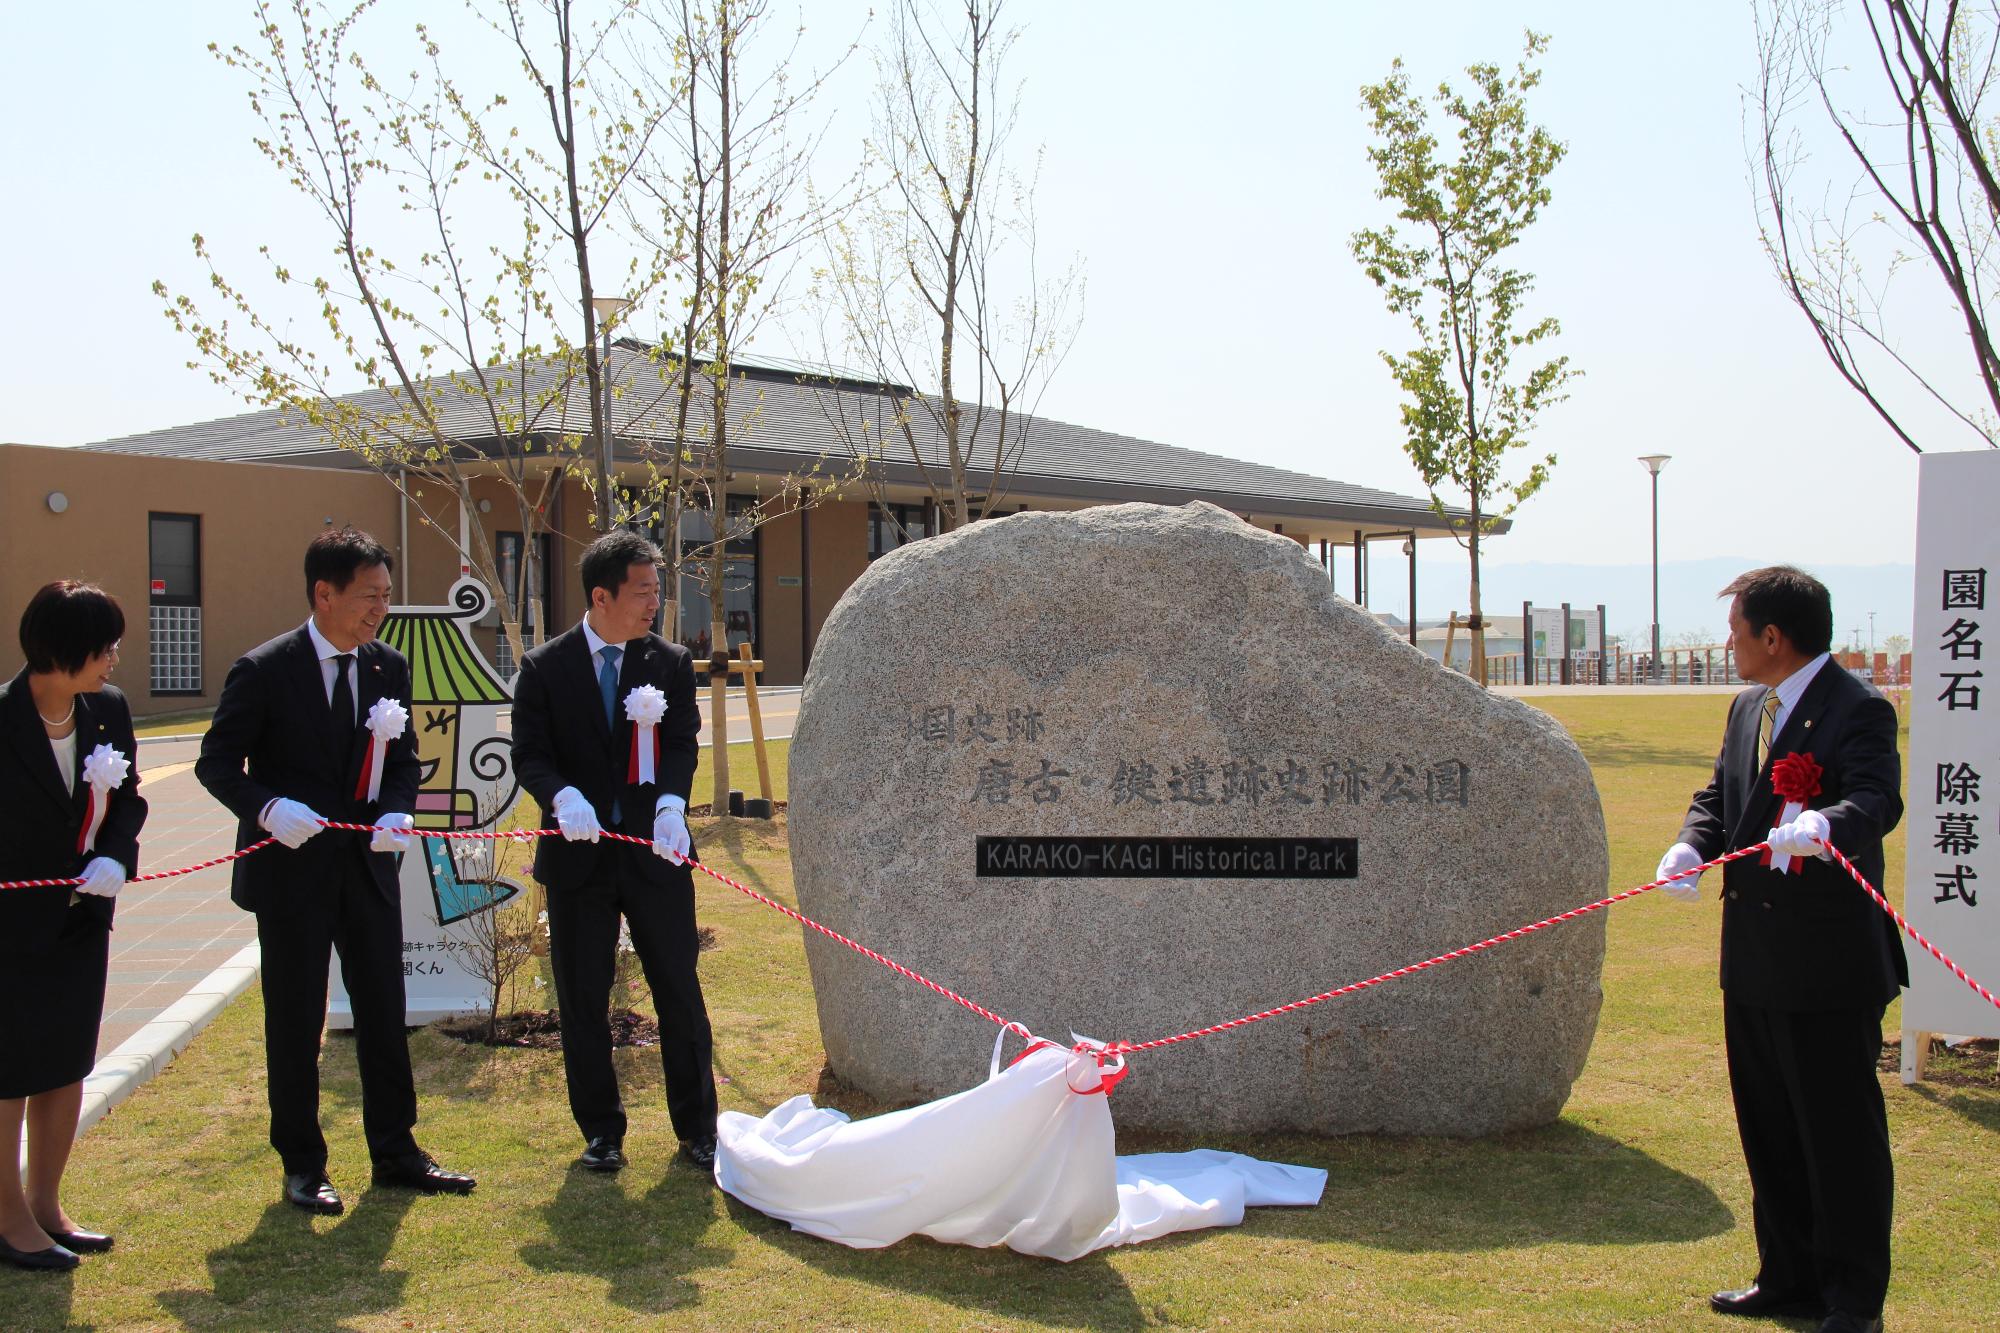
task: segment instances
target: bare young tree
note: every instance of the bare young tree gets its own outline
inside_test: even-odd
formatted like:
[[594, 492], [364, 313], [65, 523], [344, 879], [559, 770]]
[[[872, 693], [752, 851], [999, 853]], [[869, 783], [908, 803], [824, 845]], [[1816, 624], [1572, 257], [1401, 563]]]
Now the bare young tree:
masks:
[[[196, 236], [217, 299], [248, 328], [206, 316], [191, 296], [154, 284], [170, 319], [191, 338], [211, 377], [353, 452], [397, 488], [493, 591], [506, 637], [519, 659], [526, 593], [544, 584], [536, 565], [551, 494], [581, 462], [586, 442], [607, 440], [593, 298], [601, 278], [592, 247], [659, 123], [659, 113], [615, 114], [599, 86], [614, 79], [604, 49], [628, 11], [617, 5], [598, 24], [580, 25], [573, 0], [494, 0], [474, 12], [525, 85], [475, 97], [449, 68], [441, 39], [423, 23], [412, 30], [417, 69], [404, 80], [376, 73], [403, 60], [395, 45], [367, 21], [373, 0], [328, 17], [309, 0], [258, 1], [255, 43], [210, 48], [225, 65], [247, 74], [259, 148], [317, 222], [305, 267], [263, 245], [271, 297], [227, 279]], [[460, 525], [478, 478], [497, 478], [508, 491], [524, 541], [521, 566], [510, 581], [482, 524]], [[646, 297], [664, 284], [664, 267], [628, 261], [626, 293]], [[593, 492], [598, 526], [615, 523], [618, 503], [601, 469]], [[300, 333], [289, 317], [302, 298], [318, 314], [318, 330]], [[526, 90], [517, 114], [508, 92]]]
[[1986, 304], [2000, 274], [1994, 246], [2000, 227], [2000, 178], [1994, 169], [1995, 125], [1984, 115], [2000, 63], [2000, 6], [1944, 0], [1761, 0], [1756, 9], [1759, 74], [1745, 128], [1761, 237], [1774, 271], [1837, 371], [1909, 450], [1920, 453], [1931, 422], [1961, 425], [1990, 447], [2000, 446], [2000, 361]]
[[1002, 25], [1003, 0], [896, 0], [887, 43], [876, 55], [878, 83], [870, 154], [889, 181], [868, 213], [835, 233], [822, 283], [838, 313], [843, 360], [855, 362], [887, 392], [868, 396], [839, 385], [820, 395], [830, 421], [891, 522], [881, 462], [912, 464], [926, 487], [941, 530], [953, 529], [993, 512], [1005, 499], [1025, 446], [1033, 411], [1073, 340], [1083, 289], [1080, 263], [1045, 278], [1037, 246], [1034, 172], [1024, 178], [1006, 169], [1006, 151], [1018, 117], [1020, 88], [1003, 79], [1003, 61], [1019, 33]]
[[456, 924], [456, 930], [447, 937], [468, 972], [481, 982], [485, 1000], [484, 1009], [487, 1022], [486, 1040], [490, 1043], [497, 1039], [499, 1020], [505, 1010], [513, 1010], [512, 987], [521, 970], [533, 962], [537, 923], [526, 898], [517, 897], [471, 914]]
[[[683, 293], [678, 349], [661, 349], [654, 404], [671, 412], [675, 435], [665, 448], [643, 450], [655, 477], [672, 601], [667, 612], [677, 618], [680, 574], [689, 567], [709, 599], [711, 654], [727, 653], [728, 545], [771, 518], [826, 497], [845, 469], [812, 464], [760, 487], [753, 501], [731, 511], [729, 448], [755, 436], [758, 390], [735, 367], [742, 350], [776, 308], [800, 251], [833, 223], [852, 195], [847, 185], [819, 195], [810, 188], [809, 167], [825, 128], [809, 129], [809, 117], [831, 71], [790, 78], [798, 43], [765, 59], [757, 42], [775, 39], [769, 0], [659, 0], [643, 14], [651, 48], [672, 51], [674, 77], [651, 84], [640, 100], [666, 109], [660, 139], [633, 174], [638, 190], [628, 210], [634, 230], [667, 264]], [[713, 812], [726, 814], [729, 783], [726, 718], [715, 718]], [[684, 557], [681, 537], [684, 508], [692, 501], [708, 517], [708, 536]]]

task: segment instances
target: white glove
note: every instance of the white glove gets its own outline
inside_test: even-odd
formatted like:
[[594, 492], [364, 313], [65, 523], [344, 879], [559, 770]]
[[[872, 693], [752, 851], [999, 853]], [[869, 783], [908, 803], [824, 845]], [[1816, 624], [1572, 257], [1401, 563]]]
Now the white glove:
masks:
[[1818, 856], [1822, 859], [1830, 859], [1821, 844], [1830, 838], [1830, 824], [1821, 812], [1809, 809], [1803, 811], [1790, 823], [1771, 830], [1768, 837], [1772, 853], [1795, 857]]
[[76, 888], [76, 893], [100, 896], [108, 899], [115, 898], [126, 882], [125, 870], [122, 864], [111, 858], [99, 856], [93, 859], [85, 866], [81, 876], [83, 883]]
[[413, 815], [404, 813], [381, 814], [376, 820], [377, 830], [371, 837], [370, 852], [402, 853], [411, 850], [414, 840], [406, 830], [414, 828]]
[[602, 831], [600, 823], [592, 806], [579, 790], [572, 786], [559, 790], [554, 801], [554, 811], [561, 833], [567, 841], [597, 842]]
[[1656, 871], [1656, 880], [1673, 880], [1663, 886], [1661, 891], [1680, 902], [1694, 902], [1699, 900], [1699, 873], [1680, 878], [1674, 878], [1703, 864], [1704, 860], [1698, 850], [1685, 843], [1676, 843], [1663, 856]]
[[674, 864], [686, 864], [692, 841], [683, 814], [684, 805], [676, 797], [663, 797], [655, 818], [653, 849], [656, 854]]
[[322, 830], [320, 816], [304, 804], [282, 797], [273, 800], [260, 815], [260, 825], [288, 848], [296, 850]]

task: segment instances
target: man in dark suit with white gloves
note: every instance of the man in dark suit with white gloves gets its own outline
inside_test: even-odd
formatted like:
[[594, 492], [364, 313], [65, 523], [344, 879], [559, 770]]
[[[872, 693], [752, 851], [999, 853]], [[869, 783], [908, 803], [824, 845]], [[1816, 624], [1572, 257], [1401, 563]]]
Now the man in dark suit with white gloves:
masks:
[[[540, 840], [533, 873], [547, 890], [548, 927], [571, 1109], [587, 1145], [578, 1164], [606, 1173], [622, 1169], [627, 1121], [613, 1068], [607, 1012], [622, 914], [657, 1006], [668, 1107], [683, 1159], [705, 1170], [714, 1166], [717, 1110], [710, 1026], [696, 970], [698, 944], [686, 809], [698, 755], [699, 716], [690, 654], [649, 630], [660, 607], [660, 551], [635, 533], [616, 532], [597, 539], [583, 554], [580, 573], [589, 608], [580, 624], [525, 655], [515, 686], [511, 730], [516, 773], [563, 836]], [[652, 847], [599, 839], [604, 827], [652, 840]]]
[[303, 573], [311, 614], [303, 626], [253, 649], [232, 666], [196, 765], [197, 778], [239, 821], [238, 848], [271, 836], [280, 843], [234, 863], [231, 899], [258, 918], [272, 1144], [284, 1164], [283, 1198], [310, 1213], [338, 1214], [344, 1207], [326, 1172], [327, 1146], [318, 1120], [320, 1039], [326, 1013], [330, 953], [337, 953], [352, 1006], [364, 1125], [376, 1184], [436, 1193], [469, 1193], [474, 1178], [445, 1170], [419, 1149], [411, 1133], [418, 1114], [406, 1038], [402, 921], [395, 855], [413, 844], [407, 833], [325, 830], [320, 819], [410, 829], [420, 768], [408, 720], [412, 683], [407, 659], [375, 637], [390, 606], [392, 555], [367, 534], [343, 528], [321, 534], [307, 548]]
[[1824, 851], [1836, 847], [1875, 885], [1883, 883], [1883, 838], [1902, 817], [1896, 714], [1879, 692], [1829, 660], [1833, 612], [1826, 587], [1797, 569], [1781, 566], [1747, 572], [1727, 586], [1733, 649], [1741, 676], [1757, 685], [1736, 696], [1710, 784], [1695, 795], [1678, 841], [1660, 862], [1658, 877], [1679, 879], [1664, 891], [1687, 902], [1699, 896], [1692, 868], [1727, 851], [1769, 842], [1770, 853], [1731, 862], [1723, 870], [1721, 962], [1726, 1047], [1738, 1125], [1752, 1189], [1759, 1270], [1752, 1286], [1711, 1296], [1711, 1307], [1725, 1314], [1819, 1316], [1827, 1333], [1878, 1329], [1889, 1277], [1893, 1173], [1878, 1067], [1884, 1008], [1909, 978], [1897, 927]]

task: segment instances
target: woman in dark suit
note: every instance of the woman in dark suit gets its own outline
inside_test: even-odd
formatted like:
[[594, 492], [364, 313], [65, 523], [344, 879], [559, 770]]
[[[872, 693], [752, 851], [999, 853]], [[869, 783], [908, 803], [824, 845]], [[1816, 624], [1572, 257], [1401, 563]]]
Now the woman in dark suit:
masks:
[[[92, 1068], [102, 1012], [115, 896], [137, 869], [137, 838], [148, 808], [138, 789], [134, 733], [126, 700], [105, 682], [116, 664], [125, 619], [116, 601], [93, 585], [62, 580], [42, 588], [28, 604], [19, 631], [27, 666], [0, 690], [0, 881], [82, 878], [81, 886], [0, 890], [0, 1261], [22, 1268], [60, 1270], [76, 1266], [78, 1253], [110, 1249], [111, 1237], [79, 1227], [59, 1203], [59, 1186], [78, 1124], [83, 1080]], [[91, 774], [119, 779], [101, 796], [86, 779]], [[19, 1166], [23, 1127], [29, 1140], [25, 1182]]]

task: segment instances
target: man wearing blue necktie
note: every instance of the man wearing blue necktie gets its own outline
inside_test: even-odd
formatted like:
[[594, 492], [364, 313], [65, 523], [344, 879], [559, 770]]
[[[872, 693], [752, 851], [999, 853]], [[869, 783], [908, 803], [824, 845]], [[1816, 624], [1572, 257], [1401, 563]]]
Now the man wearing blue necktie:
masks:
[[[1823, 1333], [1878, 1332], [1889, 1277], [1893, 1168], [1878, 1069], [1884, 1008], [1909, 978], [1897, 927], [1825, 852], [1837, 847], [1872, 884], [1883, 884], [1883, 839], [1903, 813], [1895, 711], [1879, 692], [1829, 660], [1832, 608], [1826, 587], [1798, 569], [1780, 566], [1745, 573], [1725, 588], [1737, 670], [1753, 687], [1736, 696], [1710, 784], [1695, 795], [1678, 840], [1659, 864], [1668, 895], [1690, 902], [1698, 898], [1696, 866], [1729, 851], [1769, 842], [1772, 854], [1733, 861], [1723, 869], [1721, 957], [1725, 1043], [1738, 1126], [1751, 1184], [1759, 1270], [1750, 1287], [1713, 1294], [1711, 1308], [1726, 1315], [1823, 1317]], [[1808, 797], [1788, 802], [1774, 778], [1793, 765], [1807, 772]]]
[[[601, 1172], [621, 1169], [627, 1121], [612, 1063], [608, 1008], [622, 915], [656, 1003], [669, 1112], [685, 1159], [707, 1171], [714, 1161], [716, 1108], [711, 1031], [696, 970], [698, 943], [685, 812], [698, 756], [699, 717], [691, 656], [650, 630], [661, 605], [659, 550], [633, 532], [615, 532], [598, 539], [583, 554], [580, 573], [589, 609], [579, 625], [525, 655], [515, 686], [512, 717], [514, 761], [521, 783], [563, 835], [540, 840], [533, 874], [547, 890], [551, 966], [556, 986], [570, 1105], [586, 1145], [578, 1164]], [[646, 686], [665, 699], [665, 713], [651, 728], [634, 724], [628, 702], [645, 718]], [[651, 848], [600, 838], [604, 828], [651, 839]]]

